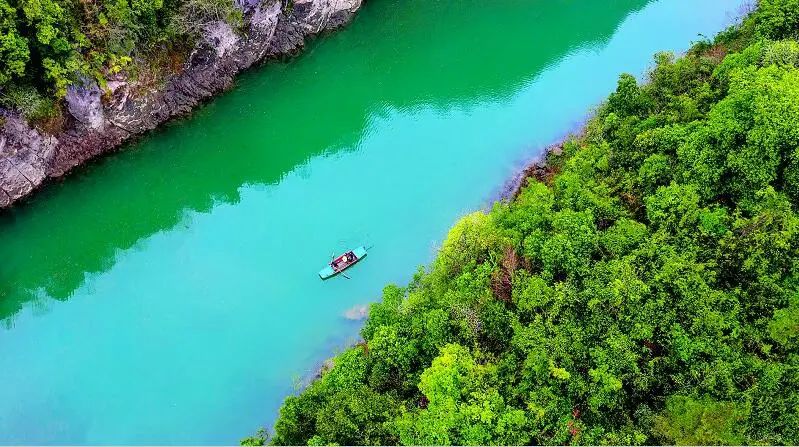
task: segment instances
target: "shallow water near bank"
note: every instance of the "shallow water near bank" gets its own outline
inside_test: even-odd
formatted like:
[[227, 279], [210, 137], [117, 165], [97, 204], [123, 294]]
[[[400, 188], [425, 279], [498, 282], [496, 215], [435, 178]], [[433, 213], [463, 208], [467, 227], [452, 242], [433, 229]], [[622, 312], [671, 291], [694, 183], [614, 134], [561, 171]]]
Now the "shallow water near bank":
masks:
[[[184, 120], [172, 123], [122, 151], [83, 169], [0, 219], [0, 444], [233, 444], [260, 426], [271, 426], [281, 402], [328, 357], [356, 339], [360, 323], [346, 318], [347, 309], [378, 299], [385, 283], [406, 283], [418, 266], [430, 261], [449, 227], [463, 214], [485, 207], [520, 164], [576, 126], [613, 89], [619, 72], [643, 73], [657, 50], [683, 50], [701, 34], [709, 36], [730, 24], [743, 0], [634, 0], [467, 0], [456, 2], [429, 0], [369, 0], [351, 27], [313, 43], [301, 58], [251, 71], [239, 80], [237, 87]], [[352, 277], [320, 281], [316, 273], [333, 254], [359, 245], [374, 245], [367, 258], [347, 272]]]

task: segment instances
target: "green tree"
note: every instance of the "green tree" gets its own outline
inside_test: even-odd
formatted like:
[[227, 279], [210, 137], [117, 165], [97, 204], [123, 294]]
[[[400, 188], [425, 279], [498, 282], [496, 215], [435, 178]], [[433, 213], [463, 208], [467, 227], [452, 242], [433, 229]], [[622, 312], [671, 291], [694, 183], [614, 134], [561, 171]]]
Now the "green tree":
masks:
[[20, 34], [17, 28], [17, 20], [16, 9], [9, 4], [7, 0], [0, 0], [0, 89], [11, 80], [19, 77], [23, 75], [30, 56], [27, 39]]
[[668, 399], [665, 412], [655, 420], [655, 429], [662, 436], [666, 442], [681, 445], [736, 445], [742, 443], [742, 438], [737, 432], [740, 423], [746, 412], [731, 402], [717, 402], [708, 398], [696, 399], [684, 396], [673, 396]]

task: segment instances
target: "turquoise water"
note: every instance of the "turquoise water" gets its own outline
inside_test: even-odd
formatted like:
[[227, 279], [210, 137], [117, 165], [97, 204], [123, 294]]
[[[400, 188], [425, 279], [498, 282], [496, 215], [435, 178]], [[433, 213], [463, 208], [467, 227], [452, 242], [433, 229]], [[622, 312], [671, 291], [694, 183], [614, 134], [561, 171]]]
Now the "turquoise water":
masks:
[[[0, 218], [0, 391], [0, 444], [232, 444], [261, 426], [271, 426], [282, 399], [313, 374], [323, 360], [356, 339], [360, 322], [345, 319], [346, 310], [377, 299], [386, 282], [405, 283], [419, 265], [429, 262], [448, 228], [463, 214], [487, 206], [522, 164], [581, 123], [591, 108], [613, 89], [619, 72], [643, 73], [657, 50], [683, 50], [702, 33], [709, 36], [731, 23], [741, 2], [732, 0], [619, 0], [600, 3], [583, 0], [466, 0], [462, 2], [370, 0], [350, 28], [315, 42], [299, 59], [254, 70], [241, 78], [236, 89], [181, 120], [47, 188], [32, 201]], [[360, 245], [374, 245], [368, 258], [347, 272], [352, 277], [321, 282], [316, 275], [332, 254]]]

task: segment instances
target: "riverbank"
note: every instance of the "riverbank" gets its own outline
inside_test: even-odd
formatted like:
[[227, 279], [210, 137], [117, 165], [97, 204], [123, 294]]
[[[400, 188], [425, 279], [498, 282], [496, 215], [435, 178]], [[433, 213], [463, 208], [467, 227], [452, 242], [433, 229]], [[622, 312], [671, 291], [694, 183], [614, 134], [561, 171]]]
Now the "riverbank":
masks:
[[144, 88], [120, 76], [107, 80], [107, 91], [102, 91], [94, 81], [88, 85], [69, 88], [65, 99], [68, 112], [63, 130], [53, 136], [33, 127], [18, 114], [0, 108], [0, 208], [6, 208], [27, 197], [49, 180], [61, 178], [75, 168], [98, 156], [113, 151], [132, 138], [151, 130], [173, 118], [187, 114], [204, 101], [229, 88], [238, 73], [260, 62], [294, 56], [303, 50], [306, 39], [334, 30], [348, 23], [361, 6], [362, 0], [294, 0], [291, 8], [284, 8], [280, 0], [266, 0], [258, 2], [241, 2], [244, 14], [246, 34], [239, 34], [223, 21], [208, 28], [179, 72], [151, 87]]
[[332, 367], [301, 393], [284, 401], [271, 443], [278, 445], [522, 445], [795, 444], [798, 439], [799, 339], [796, 264], [799, 260], [799, 161], [796, 156], [799, 85], [799, 6], [765, 0], [741, 25], [720, 33], [712, 42], [699, 42], [682, 58], [659, 54], [646, 84], [626, 74], [579, 138], [569, 139], [525, 171], [511, 200], [495, 204], [492, 211], [467, 214], [451, 229], [435, 261], [406, 287], [386, 286], [382, 301], [372, 305], [362, 335], [365, 343], [335, 356]]

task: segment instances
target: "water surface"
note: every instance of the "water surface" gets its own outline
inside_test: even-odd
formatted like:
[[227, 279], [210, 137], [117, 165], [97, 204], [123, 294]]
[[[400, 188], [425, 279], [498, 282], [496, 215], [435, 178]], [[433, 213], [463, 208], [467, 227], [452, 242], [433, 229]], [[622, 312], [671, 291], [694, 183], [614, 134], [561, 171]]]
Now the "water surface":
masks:
[[[614, 86], [619, 71], [643, 74], [655, 50], [683, 50], [702, 33], [709, 36], [732, 22], [739, 0], [596, 0], [369, 0], [350, 28], [313, 43], [304, 55], [288, 63], [274, 64], [246, 73], [236, 88], [200, 110], [48, 188], [26, 204], [0, 217], [0, 444], [231, 444], [261, 426], [271, 426], [281, 401], [327, 357], [357, 338], [359, 323], [344, 319], [346, 309], [378, 299], [384, 283], [406, 283], [418, 265], [428, 262], [447, 229], [463, 214], [485, 206], [523, 161], [576, 126]], [[323, 282], [315, 275], [332, 254], [360, 244], [375, 246], [366, 260], [352, 269], [350, 277]]]

